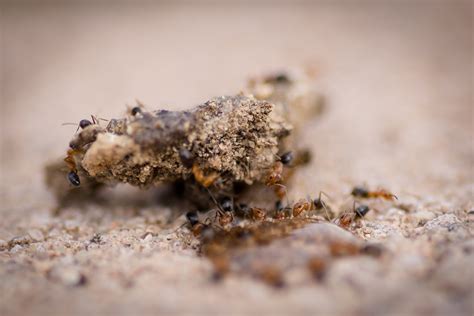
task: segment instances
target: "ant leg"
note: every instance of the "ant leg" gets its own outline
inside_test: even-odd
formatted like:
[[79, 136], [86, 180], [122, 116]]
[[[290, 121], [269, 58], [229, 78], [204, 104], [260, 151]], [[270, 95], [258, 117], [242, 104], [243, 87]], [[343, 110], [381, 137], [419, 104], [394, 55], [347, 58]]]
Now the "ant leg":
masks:
[[325, 211], [328, 222], [330, 219], [329, 212], [325, 202], [322, 200], [320, 200], [321, 204], [323, 207]]
[[211, 192], [206, 186], [205, 188], [210, 196], [214, 203], [223, 214], [224, 212], [224, 211], [221, 207], [221, 206], [217, 201]]
[[288, 196], [288, 192], [286, 186], [285, 186], [281, 184], [278, 183], [274, 184], [274, 186], [278, 186], [283, 188], [285, 191], [285, 196], [287, 200], [287, 205], [289, 206], [290, 204]]

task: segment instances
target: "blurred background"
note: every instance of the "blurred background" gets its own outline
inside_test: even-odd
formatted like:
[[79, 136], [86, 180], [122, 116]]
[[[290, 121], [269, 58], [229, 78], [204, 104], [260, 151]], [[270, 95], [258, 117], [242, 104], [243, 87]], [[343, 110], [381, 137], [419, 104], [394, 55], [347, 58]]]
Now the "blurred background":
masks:
[[328, 110], [323, 117], [307, 124], [299, 145], [310, 147], [315, 155], [314, 163], [297, 176], [292, 192], [295, 197], [323, 190], [336, 196], [348, 193], [353, 185], [364, 183], [389, 188], [402, 198], [411, 195], [424, 196], [427, 200], [450, 201], [461, 207], [467, 207], [472, 199], [473, 159], [473, 33], [471, 1], [394, 1], [239, 2], [225, 1], [194, 3], [185, 1], [149, 2], [29, 2], [21, 1], [1, 2], [1, 31], [0, 137], [1, 143], [0, 198], [0, 239], [15, 229], [16, 225], [33, 214], [49, 214], [54, 201], [44, 184], [43, 168], [46, 162], [63, 156], [76, 127], [60, 125], [65, 122], [76, 122], [93, 114], [106, 119], [123, 116], [127, 105], [139, 99], [150, 108], [186, 109], [215, 96], [238, 93], [250, 76], [267, 71], [311, 67], [317, 72], [316, 86], [326, 98]]

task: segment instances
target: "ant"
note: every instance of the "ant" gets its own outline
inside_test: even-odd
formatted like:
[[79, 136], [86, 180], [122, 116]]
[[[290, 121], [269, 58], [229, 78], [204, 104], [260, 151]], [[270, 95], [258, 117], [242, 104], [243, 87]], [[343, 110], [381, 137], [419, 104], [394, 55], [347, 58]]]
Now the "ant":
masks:
[[256, 207], [249, 207], [247, 204], [241, 203], [237, 204], [236, 205], [235, 212], [239, 217], [246, 218], [253, 220], [264, 220], [266, 217], [266, 212], [264, 209]]
[[264, 209], [256, 207], [251, 207], [250, 210], [250, 218], [253, 220], [264, 220], [266, 217], [266, 213]]
[[207, 188], [213, 184], [219, 176], [219, 174], [214, 172], [210, 173], [211, 174], [205, 175], [204, 173], [197, 164], [193, 164], [192, 169], [193, 174], [196, 181], [204, 187]]
[[[67, 176], [68, 181], [74, 186], [80, 186], [80, 179], [77, 173], [77, 168], [75, 160], [74, 155], [79, 154], [82, 152], [79, 146], [71, 143], [70, 146], [71, 148], [67, 151], [67, 155], [64, 159], [70, 171]], [[76, 132], [80, 129], [84, 129], [89, 126], [94, 125], [99, 125], [99, 120], [103, 120], [107, 121], [107, 120], [95, 117], [96, 116], [92, 115], [91, 116], [92, 121], [85, 119], [80, 120]], [[62, 125], [68, 125], [74, 123], [65, 123]]]
[[196, 181], [204, 187], [207, 188], [213, 184], [219, 176], [217, 173], [213, 172], [206, 176], [202, 170], [195, 161], [194, 157], [191, 151], [185, 148], [180, 149], [178, 154], [181, 161], [184, 167], [188, 168], [192, 168], [192, 172]]
[[366, 205], [360, 205], [356, 208], [355, 206], [356, 202], [355, 200], [353, 204], [353, 208], [352, 212], [345, 212], [338, 217], [335, 221], [336, 224], [342, 227], [346, 228], [350, 226], [354, 220], [359, 219], [357, 218], [362, 218], [369, 212], [370, 208]]
[[214, 220], [218, 218], [220, 226], [223, 227], [228, 225], [232, 223], [234, 219], [233, 212], [233, 203], [231, 199], [227, 197], [223, 199], [221, 204], [219, 204], [212, 194], [210, 190], [206, 188], [212, 200], [217, 207], [216, 214]]
[[312, 209], [313, 201], [310, 200], [312, 199], [304, 200], [306, 199], [301, 199], [293, 205], [292, 212], [293, 217], [297, 217], [298, 216], [304, 212], [310, 211]]
[[226, 226], [232, 223], [234, 219], [233, 212], [233, 204], [231, 199], [226, 197], [222, 201], [220, 205], [220, 208], [218, 204], [218, 209], [216, 213], [216, 216], [218, 216], [219, 224], [222, 226]]
[[268, 186], [274, 186], [274, 191], [277, 196], [280, 200], [287, 196], [287, 191], [286, 186], [280, 183], [283, 181], [283, 167], [289, 165], [293, 160], [293, 154], [291, 151], [283, 154], [279, 157], [279, 160], [274, 163], [267, 175], [264, 183]]
[[185, 215], [191, 227], [191, 231], [195, 237], [199, 236], [204, 229], [209, 227], [210, 226], [199, 221], [198, 213], [195, 211], [189, 211]]
[[266, 185], [269, 186], [280, 184], [280, 183], [283, 179], [283, 174], [282, 176], [284, 164], [285, 165], [289, 165], [293, 159], [293, 155], [291, 151], [283, 154], [279, 157], [279, 160], [274, 163], [267, 175], [265, 182]]
[[197, 182], [206, 188], [210, 187], [216, 180], [220, 176], [215, 171], [207, 175], [199, 168], [198, 164], [194, 163], [194, 157], [190, 150], [185, 148], [181, 148], [178, 153], [180, 160], [184, 167], [188, 168], [192, 168], [193, 175]]
[[137, 105], [134, 107], [130, 109], [130, 108], [131, 107], [127, 106], [129, 111], [130, 111], [131, 116], [137, 116], [138, 114], [143, 115], [143, 109], [145, 108], [145, 104], [139, 100], [137, 99], [135, 99]]
[[326, 213], [326, 215], [329, 220], [329, 215], [328, 208], [326, 204], [322, 199], [322, 194], [328, 196], [327, 194], [321, 191], [320, 192], [318, 198], [312, 200], [308, 197], [307, 199], [302, 199], [295, 203], [292, 209], [293, 218], [294, 217], [300, 216], [303, 212], [307, 212], [313, 210], [319, 210], [323, 208], [325, 209]]
[[363, 187], [354, 187], [351, 193], [354, 197], [367, 198], [381, 198], [387, 200], [391, 200], [395, 199], [399, 200], [397, 196], [383, 189], [375, 190], [376, 191], [371, 191]]
[[64, 159], [70, 171], [67, 176], [68, 180], [72, 185], [76, 187], [80, 185], [80, 179], [77, 173], [77, 168], [75, 160], [74, 155], [80, 153], [81, 151], [77, 149], [70, 149], [67, 151], [67, 155]]
[[324, 208], [326, 215], [326, 216], [329, 221], [330, 217], [329, 213], [330, 213], [328, 205], [322, 200], [322, 195], [323, 193], [326, 197], [330, 198], [327, 194], [320, 190], [318, 198], [314, 199], [313, 202], [313, 203], [315, 210], [319, 210], [323, 208]]
[[78, 124], [74, 123], [64, 123], [61, 125], [77, 125], [76, 134], [79, 129], [85, 129], [87, 126], [99, 124], [100, 120], [107, 121], [109, 121], [108, 120], [101, 118], [97, 118], [96, 116], [92, 115], [91, 116], [92, 121], [85, 119], [80, 120]]
[[279, 200], [278, 200], [275, 205], [276, 213], [275, 211], [274, 219], [278, 219], [279, 220], [286, 219], [284, 218], [288, 217], [288, 213], [291, 212], [292, 208], [288, 206], [284, 207], [281, 201]]

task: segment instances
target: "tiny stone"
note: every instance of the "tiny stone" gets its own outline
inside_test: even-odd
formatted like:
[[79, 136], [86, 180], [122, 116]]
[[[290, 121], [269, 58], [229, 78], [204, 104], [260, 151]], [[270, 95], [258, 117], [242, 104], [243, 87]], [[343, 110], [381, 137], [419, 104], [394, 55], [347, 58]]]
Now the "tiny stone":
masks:
[[44, 237], [41, 231], [37, 229], [32, 229], [28, 231], [29, 236], [34, 240], [36, 241], [40, 241], [44, 240]]
[[416, 223], [416, 224], [420, 225], [424, 225], [425, 224], [429, 221], [435, 218], [436, 216], [435, 214], [429, 211], [422, 210], [422, 211], [415, 212], [412, 216]]
[[11, 249], [10, 250], [11, 253], [16, 253], [22, 250], [23, 248], [22, 246], [17, 244], [18, 245], [16, 245]]
[[84, 275], [83, 275], [78, 271], [74, 269], [70, 268], [69, 268], [58, 270], [56, 275], [62, 283], [68, 286], [75, 286], [82, 285], [86, 283], [86, 279]]
[[432, 220], [426, 223], [425, 228], [425, 229], [430, 230], [435, 230], [441, 228], [445, 228], [451, 231], [455, 229], [462, 224], [461, 223], [461, 222], [458, 217], [457, 217], [453, 214], [446, 214], [439, 216]]
[[153, 238], [153, 237], [151, 233], [148, 233], [143, 239], [144, 242], [150, 242]]

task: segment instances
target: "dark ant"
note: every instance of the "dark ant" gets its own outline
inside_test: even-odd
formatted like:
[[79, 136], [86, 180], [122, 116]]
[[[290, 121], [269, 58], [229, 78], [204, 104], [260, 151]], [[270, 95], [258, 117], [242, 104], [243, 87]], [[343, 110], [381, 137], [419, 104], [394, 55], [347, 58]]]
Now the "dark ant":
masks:
[[399, 200], [397, 196], [383, 189], [372, 191], [369, 190], [363, 187], [354, 187], [351, 193], [354, 197], [367, 198], [381, 198], [387, 200], [391, 200], [395, 199]]
[[77, 125], [76, 134], [79, 129], [83, 129], [87, 127], [88, 126], [95, 124], [99, 124], [100, 119], [101, 120], [105, 121], [109, 121], [108, 120], [101, 118], [97, 118], [96, 116], [92, 115], [91, 116], [92, 121], [91, 121], [87, 119], [83, 119], [79, 121], [79, 124], [73, 123], [64, 123], [61, 125]]

